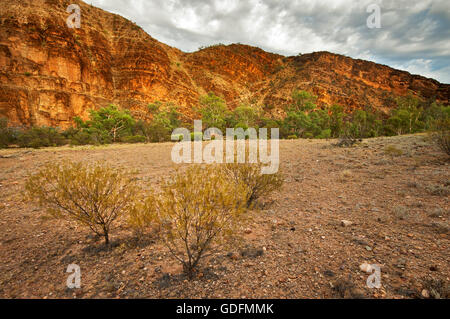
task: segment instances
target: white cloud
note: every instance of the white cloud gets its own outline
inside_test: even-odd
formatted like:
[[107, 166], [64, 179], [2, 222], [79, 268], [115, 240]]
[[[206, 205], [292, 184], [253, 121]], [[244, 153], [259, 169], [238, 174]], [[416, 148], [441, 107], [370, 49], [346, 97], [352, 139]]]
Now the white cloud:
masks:
[[[134, 0], [90, 0], [92, 4], [114, 13], [118, 13], [142, 26], [150, 35], [163, 42], [185, 51], [193, 51], [203, 45], [239, 42], [257, 46], [270, 51], [286, 55], [293, 55], [324, 50], [348, 55], [355, 58], [364, 58], [435, 78], [442, 82], [450, 83], [450, 75], [448, 69], [450, 62], [450, 9], [447, 0], [364, 0], [360, 1], [348, 0], [296, 0], [292, 1], [274, 0]], [[367, 17], [371, 14], [366, 12], [367, 6], [373, 3], [380, 4], [382, 29], [369, 29], [366, 25]]]

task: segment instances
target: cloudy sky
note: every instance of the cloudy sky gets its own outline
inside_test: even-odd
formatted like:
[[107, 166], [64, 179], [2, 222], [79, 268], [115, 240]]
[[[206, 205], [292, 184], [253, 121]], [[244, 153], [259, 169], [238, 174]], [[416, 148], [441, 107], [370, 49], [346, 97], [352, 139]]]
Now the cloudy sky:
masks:
[[[388, 65], [395, 68], [406, 70], [412, 73], [434, 78], [443, 83], [450, 83], [450, 0], [270, 0], [84, 0], [87, 2], [111, 12], [117, 13], [135, 22], [156, 39], [187, 52], [197, 51], [199, 47], [219, 43], [229, 44], [238, 42], [260, 47], [268, 51], [288, 55], [325, 50]], [[373, 3], [379, 6], [381, 28], [368, 28], [367, 21], [375, 23]]]

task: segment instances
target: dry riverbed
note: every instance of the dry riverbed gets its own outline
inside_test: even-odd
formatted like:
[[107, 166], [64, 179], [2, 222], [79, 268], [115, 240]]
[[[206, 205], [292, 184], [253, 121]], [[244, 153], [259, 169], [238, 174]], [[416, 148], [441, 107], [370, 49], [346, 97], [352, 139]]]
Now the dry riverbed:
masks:
[[[198, 276], [191, 281], [183, 276], [181, 267], [159, 242], [156, 235], [138, 238], [123, 220], [112, 234], [112, 248], [104, 249], [101, 240], [73, 222], [50, 219], [42, 208], [22, 199], [25, 179], [47, 162], [64, 161], [105, 161], [114, 166], [137, 169], [139, 182], [156, 185], [177, 167], [170, 159], [172, 143], [156, 144], [118, 145], [99, 147], [67, 147], [37, 150], [12, 149], [0, 151], [0, 298], [296, 298], [398, 298], [449, 297], [450, 258], [449, 241], [449, 209], [450, 177], [449, 160], [423, 135], [370, 139], [348, 149], [330, 146], [335, 141], [317, 140], [292, 140], [280, 142], [281, 169], [285, 175], [285, 184], [280, 190], [262, 201], [257, 209], [251, 212], [251, 222], [243, 227], [238, 244], [215, 251], [214, 255], [205, 260]], [[359, 268], [364, 262], [381, 265], [381, 289], [371, 289], [366, 286], [368, 274]], [[67, 266], [73, 262], [81, 267], [82, 287], [74, 290], [66, 288]]]

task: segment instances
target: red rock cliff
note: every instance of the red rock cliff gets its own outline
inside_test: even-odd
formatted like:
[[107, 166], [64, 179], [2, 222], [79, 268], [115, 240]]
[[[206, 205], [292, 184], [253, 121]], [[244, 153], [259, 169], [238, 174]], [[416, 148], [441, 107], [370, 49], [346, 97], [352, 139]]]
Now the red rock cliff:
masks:
[[[88, 117], [88, 110], [113, 103], [129, 109], [137, 116], [147, 118], [146, 105], [157, 100], [176, 103], [187, 116], [191, 115], [200, 95], [212, 91], [224, 97], [232, 108], [242, 102], [266, 104], [278, 107], [288, 103], [293, 89], [297, 88], [314, 92], [319, 98], [319, 103], [325, 105], [337, 103], [349, 108], [357, 108], [369, 105], [382, 109], [392, 107], [393, 97], [407, 94], [408, 90], [427, 98], [435, 98], [448, 105], [450, 98], [450, 85], [370, 62], [350, 58], [326, 52], [318, 52], [297, 57], [286, 57], [244, 45], [214, 46], [192, 53], [185, 53], [157, 41], [147, 34], [138, 26], [120, 16], [106, 12], [77, 0], [2, 0], [0, 12], [0, 117], [8, 117], [13, 125], [45, 125], [66, 127], [71, 125], [75, 116]], [[71, 2], [79, 4], [82, 11], [81, 29], [69, 29], [66, 25], [67, 14], [66, 9]]]

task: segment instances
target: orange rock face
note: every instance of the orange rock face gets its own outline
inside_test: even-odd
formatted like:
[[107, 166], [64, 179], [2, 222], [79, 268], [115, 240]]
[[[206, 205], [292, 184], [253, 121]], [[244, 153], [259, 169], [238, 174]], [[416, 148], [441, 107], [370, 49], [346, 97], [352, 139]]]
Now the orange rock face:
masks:
[[[13, 125], [44, 125], [66, 127], [72, 125], [74, 116], [88, 117], [89, 110], [113, 103], [131, 110], [136, 117], [147, 118], [146, 105], [157, 100], [178, 104], [182, 113], [189, 117], [200, 96], [211, 91], [224, 97], [231, 108], [243, 103], [270, 105], [277, 109], [289, 103], [292, 90], [296, 88], [313, 92], [322, 106], [340, 104], [349, 109], [359, 108], [369, 105], [384, 111], [393, 106], [393, 98], [410, 92], [448, 104], [450, 99], [450, 85], [370, 62], [350, 58], [326, 52], [318, 52], [295, 57], [287, 57], [266, 52], [260, 49], [240, 44], [214, 46], [192, 53], [185, 53], [157, 41], [147, 34], [138, 26], [122, 17], [74, 0], [2, 0], [0, 12], [0, 117], [7, 117]], [[66, 24], [67, 14], [66, 9], [70, 3], [77, 3], [81, 8], [82, 17], [80, 29], [69, 29]]]

